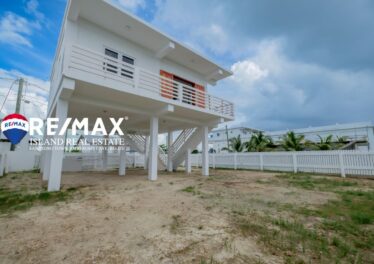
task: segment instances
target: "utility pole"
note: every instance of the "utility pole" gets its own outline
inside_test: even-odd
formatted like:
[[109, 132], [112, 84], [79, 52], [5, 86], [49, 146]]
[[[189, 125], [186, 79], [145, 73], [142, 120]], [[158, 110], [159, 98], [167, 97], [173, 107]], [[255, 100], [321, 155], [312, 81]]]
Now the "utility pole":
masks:
[[[24, 83], [24, 79], [23, 78], [19, 78], [18, 83], [19, 84], [18, 87], [17, 99], [16, 104], [15, 113], [19, 114], [20, 112], [22, 96]], [[15, 145], [12, 144], [10, 150], [13, 151], [15, 150]]]

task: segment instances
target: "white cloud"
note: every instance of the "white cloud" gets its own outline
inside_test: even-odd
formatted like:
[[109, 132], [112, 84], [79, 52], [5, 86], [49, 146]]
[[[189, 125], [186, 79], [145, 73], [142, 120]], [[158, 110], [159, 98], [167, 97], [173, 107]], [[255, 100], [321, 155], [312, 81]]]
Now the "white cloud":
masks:
[[27, 13], [35, 17], [35, 19], [28, 19], [12, 12], [6, 12], [0, 21], [0, 42], [12, 45], [24, 46], [29, 48], [33, 47], [30, 38], [33, 34], [35, 30], [42, 30], [42, 24], [48, 24], [44, 14], [38, 10], [39, 2], [36, 0], [31, 0], [26, 3], [25, 9]]
[[26, 3], [26, 7], [25, 8], [26, 12], [36, 17], [36, 21], [34, 21], [35, 24], [40, 26], [40, 24], [45, 23], [47, 22], [43, 13], [39, 11], [39, 4], [38, 0], [31, 0]]
[[[4, 101], [5, 100], [5, 103], [3, 108], [1, 111], [1, 115], [6, 115], [12, 113], [14, 113], [16, 102], [18, 88], [18, 84], [11, 81], [17, 79], [20, 77], [24, 78], [26, 82], [23, 92], [23, 96], [21, 106], [21, 113], [27, 117], [38, 117], [45, 118], [47, 109], [47, 99], [48, 97], [50, 84], [49, 81], [45, 81], [31, 76], [26, 75], [18, 71], [14, 70], [7, 71], [9, 70], [0, 69], [0, 108]], [[10, 87], [13, 83], [13, 85], [9, 96], [6, 101], [5, 97], [8, 92]]]
[[231, 78], [236, 82], [240, 84], [252, 84], [257, 80], [264, 78], [268, 75], [268, 71], [265, 69], [261, 69], [261, 67], [252, 61], [248, 60], [243, 60], [245, 61], [239, 61], [237, 62], [232, 65], [231, 70], [234, 74]]
[[204, 47], [209, 49], [213, 51], [214, 53], [218, 54], [222, 54], [226, 52], [227, 52], [230, 47], [230, 39], [229, 37], [223, 28], [223, 27], [218, 24], [214, 23], [211, 24], [205, 27], [203, 26], [198, 28], [194, 31], [192, 31], [193, 38], [196, 42], [196, 40], [201, 40], [198, 42], [204, 46]]
[[1, 19], [0, 24], [0, 42], [9, 44], [14, 45], [23, 45], [29, 47], [33, 47], [28, 37], [32, 34], [34, 26], [26, 19], [11, 12], [7, 12]]
[[234, 75], [221, 83], [214, 88], [214, 93], [235, 103], [236, 109], [236, 120], [230, 125], [245, 125], [257, 128], [270, 130], [322, 125], [326, 124], [363, 121], [371, 121], [374, 107], [370, 99], [374, 97], [372, 86], [374, 79], [373, 71], [358, 71], [336, 70], [313, 64], [290, 60], [282, 53], [282, 43], [276, 40], [259, 46], [256, 53], [252, 56], [233, 64], [232, 69]]
[[113, 3], [120, 7], [132, 12], [135, 12], [140, 9], [144, 9], [146, 6], [146, 2], [143, 0], [112, 0]]

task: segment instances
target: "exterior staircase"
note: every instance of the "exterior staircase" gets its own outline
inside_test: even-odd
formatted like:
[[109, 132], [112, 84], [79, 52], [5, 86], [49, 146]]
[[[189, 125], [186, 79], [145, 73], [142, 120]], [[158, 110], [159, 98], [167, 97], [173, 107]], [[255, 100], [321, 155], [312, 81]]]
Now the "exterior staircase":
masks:
[[[194, 149], [201, 143], [202, 139], [203, 129], [199, 127], [200, 128], [191, 128], [183, 130], [174, 142], [171, 147], [172, 155], [173, 159], [172, 157], [173, 170], [176, 170], [181, 163], [185, 160], [186, 156], [186, 151], [189, 149], [193, 150]], [[211, 128], [209, 128], [209, 131], [211, 131]]]
[[[126, 141], [130, 146], [133, 150], [137, 151], [137, 152], [145, 155], [146, 150], [145, 147], [145, 143], [146, 141], [145, 136], [133, 133], [125, 133], [124, 137]], [[165, 170], [167, 165], [167, 155], [162, 148], [159, 147], [158, 160], [158, 166], [160, 170]]]

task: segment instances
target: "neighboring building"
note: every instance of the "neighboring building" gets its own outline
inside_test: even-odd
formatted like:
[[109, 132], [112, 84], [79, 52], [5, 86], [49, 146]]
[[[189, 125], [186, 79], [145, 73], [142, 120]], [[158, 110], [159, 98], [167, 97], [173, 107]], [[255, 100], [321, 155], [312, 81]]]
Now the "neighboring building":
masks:
[[257, 132], [261, 130], [243, 127], [237, 127], [235, 128], [228, 128], [226, 131], [226, 128], [222, 129], [215, 129], [210, 132], [208, 136], [209, 140], [209, 146], [211, 150], [213, 149], [216, 153], [220, 153], [221, 152], [223, 148], [227, 147], [228, 143], [228, 139], [235, 137], [239, 136], [240, 135], [242, 142], [244, 142], [249, 141], [249, 140], [254, 132]]
[[[362, 122], [358, 123], [340, 124], [327, 126], [313, 127], [297, 129], [293, 129], [292, 131], [299, 135], [304, 135], [306, 139], [316, 143], [320, 140], [319, 136], [324, 138], [330, 135], [333, 135], [333, 140], [337, 140], [339, 138], [345, 138], [347, 142], [351, 142], [352, 149], [369, 150], [367, 149], [374, 150], [374, 125], [370, 122]], [[209, 141], [210, 147], [214, 149], [216, 152], [220, 152], [222, 148], [227, 146], [226, 131], [225, 129], [218, 129], [212, 131], [209, 135]], [[242, 127], [237, 128], [232, 128], [228, 129], [229, 138], [235, 137], [240, 135], [243, 142], [248, 141], [251, 137], [252, 133], [259, 130]], [[267, 132], [263, 131], [266, 135], [270, 136], [275, 143], [279, 143], [284, 135], [291, 130], [283, 130], [281, 131], [271, 131]]]
[[[128, 116], [125, 127], [128, 132], [124, 137], [132, 149], [149, 155], [148, 176], [150, 180], [157, 180], [157, 170], [165, 166], [169, 171], [175, 168], [185, 160], [188, 150], [193, 149], [201, 142], [203, 143], [203, 175], [209, 175], [208, 158], [208, 132], [220, 123], [234, 119], [234, 110], [233, 103], [210, 94], [207, 89], [209, 84], [215, 85], [219, 81], [231, 75], [232, 73], [135, 17], [119, 9], [108, 1], [96, 0], [70, 0], [67, 4], [51, 76], [51, 87], [48, 110], [48, 117], [57, 117], [64, 121], [65, 117], [94, 119], [98, 117], [109, 117], [118, 118]], [[63, 157], [63, 150], [44, 153], [45, 160], [43, 179], [48, 180], [48, 191], [60, 189], [61, 168]], [[168, 133], [168, 145], [170, 149], [167, 160], [162, 159], [163, 155], [158, 155], [158, 133]], [[124, 158], [121, 153], [120, 176], [125, 174]], [[174, 131], [182, 131], [174, 141], [172, 137]], [[108, 119], [105, 127], [111, 126]], [[103, 163], [107, 154], [103, 152]]]

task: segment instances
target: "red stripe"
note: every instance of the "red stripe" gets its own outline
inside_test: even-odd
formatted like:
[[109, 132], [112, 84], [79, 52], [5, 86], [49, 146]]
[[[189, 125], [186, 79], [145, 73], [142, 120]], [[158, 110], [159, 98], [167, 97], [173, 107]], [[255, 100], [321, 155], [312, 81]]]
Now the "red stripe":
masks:
[[3, 120], [4, 121], [8, 120], [9, 119], [14, 119], [12, 118], [23, 120], [28, 121], [27, 118], [22, 115], [14, 113], [14, 114], [7, 115]]

